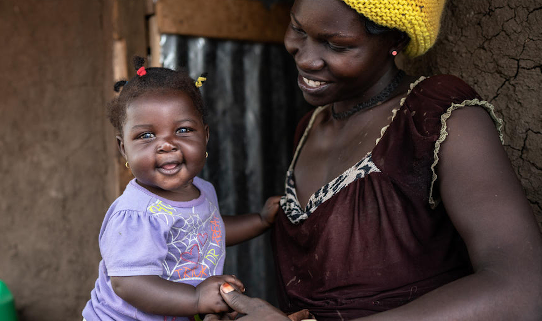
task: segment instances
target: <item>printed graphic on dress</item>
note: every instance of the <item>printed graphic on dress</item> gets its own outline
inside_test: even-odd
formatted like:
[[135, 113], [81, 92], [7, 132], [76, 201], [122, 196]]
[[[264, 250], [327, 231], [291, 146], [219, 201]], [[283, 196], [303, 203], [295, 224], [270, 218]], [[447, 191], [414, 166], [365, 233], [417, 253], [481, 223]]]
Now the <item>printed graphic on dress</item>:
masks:
[[202, 212], [196, 212], [196, 208], [187, 209], [181, 213], [175, 208], [157, 199], [148, 209], [150, 213], [161, 218], [171, 227], [167, 237], [168, 255], [162, 264], [164, 269], [164, 278], [175, 282], [193, 280], [203, 280], [209, 276], [217, 274], [216, 269], [218, 264], [225, 254], [223, 250], [223, 233], [219, 211], [213, 203], [207, 201], [206, 206], [199, 205], [197, 208]]

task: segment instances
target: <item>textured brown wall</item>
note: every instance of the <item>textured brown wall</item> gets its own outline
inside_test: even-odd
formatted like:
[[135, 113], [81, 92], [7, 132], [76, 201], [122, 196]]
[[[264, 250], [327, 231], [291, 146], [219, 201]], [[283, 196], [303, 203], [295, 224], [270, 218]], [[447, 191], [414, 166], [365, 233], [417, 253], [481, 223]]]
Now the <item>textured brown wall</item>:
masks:
[[542, 115], [540, 106], [542, 99], [542, 60], [540, 52], [542, 45], [542, 3], [538, 0], [449, 0], [447, 4], [442, 27], [437, 44], [424, 56], [415, 60], [412, 69], [428, 74], [449, 73], [461, 77], [476, 89], [482, 97], [494, 105], [505, 122], [505, 148], [520, 179], [542, 230]]
[[[112, 28], [110, 24], [111, 1], [55, 0], [39, 1], [1, 0], [0, 5], [0, 62], [0, 251], [0, 276], [10, 287], [15, 297], [21, 320], [78, 320], [96, 277], [99, 258], [97, 235], [105, 212], [116, 192], [115, 149], [111, 144], [112, 130], [105, 120], [103, 105], [110, 97], [112, 82], [111, 54]], [[542, 126], [539, 104], [542, 99], [542, 76], [539, 50], [542, 46], [542, 10], [538, 0], [486, 1], [449, 0], [441, 37], [435, 48], [424, 57], [416, 60], [410, 69], [428, 73], [451, 73], [462, 77], [500, 110], [506, 123], [506, 148], [538, 216], [542, 222]], [[128, 42], [128, 51], [135, 51], [140, 42]]]
[[111, 30], [108, 24], [108, 1], [57, 0], [39, 1], [1, 0], [0, 5], [0, 98], [0, 178], [0, 278], [6, 282], [14, 295], [21, 320], [80, 320], [80, 313], [96, 278], [99, 258], [97, 235], [104, 213], [112, 199], [115, 176], [112, 172], [110, 157], [112, 151], [106, 140], [112, 134], [104, 113], [105, 92], [112, 87], [110, 47]]

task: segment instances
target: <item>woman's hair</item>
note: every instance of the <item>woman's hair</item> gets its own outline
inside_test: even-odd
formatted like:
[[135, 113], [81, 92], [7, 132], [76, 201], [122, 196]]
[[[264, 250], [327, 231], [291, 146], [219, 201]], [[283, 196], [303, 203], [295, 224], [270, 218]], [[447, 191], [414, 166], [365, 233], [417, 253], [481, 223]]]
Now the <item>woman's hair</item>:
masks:
[[369, 34], [374, 35], [379, 35], [390, 32], [395, 30], [396, 31], [400, 33], [402, 37], [406, 37], [410, 42], [410, 39], [407, 33], [399, 30], [398, 29], [394, 29], [384, 26], [378, 24], [360, 14], [360, 18], [364, 24], [366, 29]]
[[116, 92], [120, 92], [119, 96], [113, 99], [107, 106], [108, 118], [120, 135], [122, 135], [122, 129], [126, 119], [126, 110], [128, 105], [135, 99], [146, 93], [152, 92], [169, 91], [181, 91], [189, 95], [195, 107], [201, 115], [203, 122], [207, 123], [206, 119], [207, 113], [201, 94], [193, 79], [183, 70], [174, 70], [166, 68], [156, 67], [145, 69], [144, 64], [144, 58], [138, 57], [134, 57], [133, 63], [138, 74], [128, 81], [122, 80], [115, 83], [114, 88]]
[[374, 35], [378, 35], [393, 31], [391, 30], [393, 29], [383, 26], [382, 26], [362, 16], [361, 20], [364, 22], [365, 27], [368, 33]]

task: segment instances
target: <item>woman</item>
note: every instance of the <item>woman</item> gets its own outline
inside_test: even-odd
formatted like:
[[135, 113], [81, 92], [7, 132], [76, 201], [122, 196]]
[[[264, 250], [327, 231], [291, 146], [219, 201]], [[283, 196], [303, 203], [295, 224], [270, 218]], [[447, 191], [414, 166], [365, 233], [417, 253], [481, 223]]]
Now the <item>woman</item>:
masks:
[[[301, 120], [295, 139], [296, 150], [286, 181], [286, 195], [282, 200], [273, 235], [274, 252], [279, 282], [280, 309], [289, 314], [306, 308], [319, 320], [339, 320], [359, 318], [372, 320], [539, 320], [542, 314], [542, 253], [541, 238], [530, 208], [499, 139], [501, 123], [490, 104], [482, 100], [473, 89], [456, 77], [444, 75], [427, 78], [409, 77], [397, 69], [393, 58], [401, 51], [412, 57], [422, 54], [435, 42], [444, 1], [334, 0], [296, 0], [291, 11], [291, 24], [285, 36], [285, 46], [295, 60], [299, 73], [299, 85], [307, 101], [318, 108]], [[223, 292], [224, 299], [236, 310], [247, 314], [246, 320], [286, 320], [283, 314], [260, 300], [247, 298], [233, 291]]]

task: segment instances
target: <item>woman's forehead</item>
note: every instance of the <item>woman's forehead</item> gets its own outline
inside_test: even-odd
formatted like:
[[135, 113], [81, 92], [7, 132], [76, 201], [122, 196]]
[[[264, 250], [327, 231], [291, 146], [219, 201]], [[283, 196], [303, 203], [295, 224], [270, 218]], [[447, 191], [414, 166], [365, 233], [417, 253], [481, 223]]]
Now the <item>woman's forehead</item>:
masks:
[[292, 8], [291, 13], [292, 19], [303, 28], [311, 27], [326, 31], [323, 32], [335, 33], [339, 31], [344, 33], [349, 31], [355, 33], [363, 30], [360, 16], [356, 11], [352, 9], [342, 1], [338, 0], [296, 0]]

